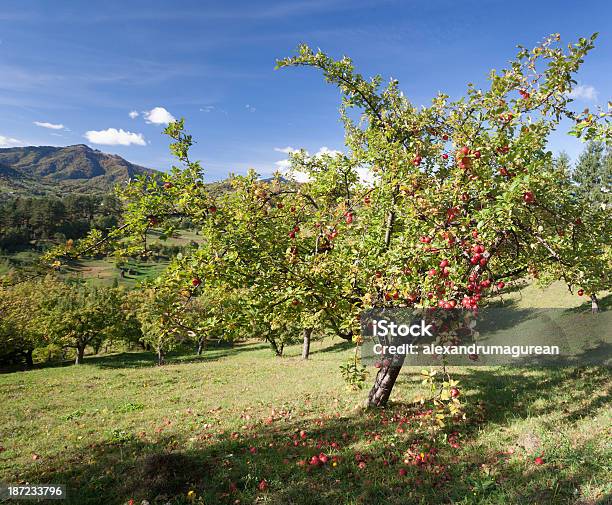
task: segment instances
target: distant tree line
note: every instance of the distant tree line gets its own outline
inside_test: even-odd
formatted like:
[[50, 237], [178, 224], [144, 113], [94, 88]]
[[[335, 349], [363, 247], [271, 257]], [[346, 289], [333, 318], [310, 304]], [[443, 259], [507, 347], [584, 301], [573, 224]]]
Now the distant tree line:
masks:
[[47, 241], [63, 242], [68, 239], [77, 239], [83, 237], [92, 229], [106, 230], [117, 225], [121, 212], [120, 201], [113, 195], [98, 195], [70, 194], [61, 199], [53, 196], [37, 197], [20, 197], [5, 201], [0, 203], [0, 249], [15, 251], [36, 247]]
[[[81, 365], [87, 350], [96, 354], [105, 348], [129, 347], [137, 345], [143, 349], [154, 351], [161, 365], [167, 352], [181, 345], [189, 345], [200, 353], [208, 337], [215, 334], [217, 322], [205, 305], [196, 299], [187, 304], [150, 285], [144, 285], [138, 290], [129, 290], [116, 284], [112, 286], [99, 286], [81, 279], [64, 279], [52, 274], [45, 277], [11, 284], [0, 284], [0, 366], [25, 364], [31, 367], [36, 362], [56, 361], [70, 358]], [[159, 323], [178, 311], [182, 312], [181, 323], [169, 329]]]

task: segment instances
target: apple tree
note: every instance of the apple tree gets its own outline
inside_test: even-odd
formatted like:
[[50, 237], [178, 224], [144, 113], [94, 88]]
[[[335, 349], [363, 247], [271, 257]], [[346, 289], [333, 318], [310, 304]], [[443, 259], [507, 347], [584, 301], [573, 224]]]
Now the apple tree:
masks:
[[[580, 138], [611, 141], [610, 112], [573, 113], [569, 93], [576, 82], [572, 79], [596, 38], [581, 39], [564, 51], [557, 43], [560, 37], [553, 35], [531, 50], [520, 47], [517, 57], [502, 72], [490, 71], [488, 90], [469, 85], [465, 97], [452, 101], [443, 93], [435, 97], [429, 107], [415, 107], [400, 91], [396, 79], [383, 88], [380, 76], [369, 80], [356, 73], [349, 57], [335, 60], [323, 53], [301, 45], [297, 56], [278, 61], [278, 67], [305, 66], [320, 69], [327, 81], [337, 86], [342, 94], [342, 113], [351, 160], [374, 175], [370, 203], [355, 213], [369, 225], [360, 238], [364, 249], [352, 251], [353, 262], [359, 265], [354, 292], [361, 300], [355, 310], [376, 306], [411, 305], [475, 309], [503, 289], [508, 282], [527, 275], [543, 280], [561, 279], [591, 293], [609, 286], [607, 275], [610, 266], [609, 219], [600, 219], [585, 211], [583, 203], [574, 198], [567, 174], [555, 169], [545, 141], [565, 117], [573, 121], [572, 133]], [[402, 363], [396, 360], [380, 368], [367, 404], [377, 406], [386, 404]], [[363, 112], [357, 123], [349, 111], [357, 107]]]
[[125, 315], [122, 307], [124, 296], [122, 289], [95, 286], [81, 281], [75, 281], [65, 282], [49, 279], [44, 288], [44, 295], [33, 320], [32, 324], [52, 342], [62, 347], [74, 348], [76, 352], [75, 364], [82, 364], [86, 347], [91, 346], [98, 347], [106, 339], [120, 337], [125, 325]]

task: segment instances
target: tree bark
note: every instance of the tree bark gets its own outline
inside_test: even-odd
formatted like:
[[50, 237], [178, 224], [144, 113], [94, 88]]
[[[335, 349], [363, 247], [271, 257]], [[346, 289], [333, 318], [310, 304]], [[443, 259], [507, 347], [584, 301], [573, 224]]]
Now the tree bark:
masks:
[[31, 349], [29, 349], [24, 352], [26, 363], [27, 366], [29, 367], [33, 367], [33, 350]]
[[276, 356], [278, 357], [282, 356], [283, 352], [283, 349], [284, 345], [279, 346], [274, 338], [268, 337], [267, 340], [269, 343]]
[[164, 353], [162, 349], [160, 348], [159, 348], [157, 353], [158, 355], [158, 365], [160, 365], [160, 366], [164, 364]]
[[597, 294], [591, 294], [590, 297], [591, 299], [592, 313], [595, 313], [594, 314], [599, 312], [599, 306], [598, 299], [596, 295]]
[[302, 359], [306, 360], [309, 358], [310, 348], [311, 335], [313, 330], [311, 329], [313, 328], [305, 328], [303, 331], [303, 342]]
[[202, 353], [204, 345], [204, 337], [202, 337], [198, 339], [197, 348], [197, 354], [198, 356], [202, 355]]
[[388, 401], [392, 390], [403, 365], [405, 357], [404, 355], [396, 355], [389, 365], [385, 366], [383, 365], [379, 370], [376, 377], [375, 382], [368, 395], [366, 406], [370, 408], [375, 408], [384, 407]]
[[84, 358], [85, 346], [80, 346], [78, 347], [77, 348], [77, 353], [75, 361], [76, 366], [77, 365], [82, 364]]

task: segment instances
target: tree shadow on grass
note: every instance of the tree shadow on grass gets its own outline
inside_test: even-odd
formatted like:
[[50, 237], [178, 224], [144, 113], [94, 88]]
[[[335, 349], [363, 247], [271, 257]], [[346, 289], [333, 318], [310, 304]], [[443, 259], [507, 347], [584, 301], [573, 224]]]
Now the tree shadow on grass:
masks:
[[[8, 477], [8, 481], [51, 482], [67, 483], [69, 495], [66, 504], [97, 505], [125, 504], [130, 498], [158, 503], [187, 504], [187, 493], [193, 489], [207, 504], [254, 503], [310, 505], [319, 504], [410, 504], [414, 503], [515, 504], [555, 504], [576, 503], [575, 490], [593, 485], [598, 479], [603, 487], [602, 467], [589, 443], [547, 450], [545, 465], [533, 465], [534, 451], [522, 450], [509, 454], [477, 440], [485, 427], [509, 426], [511, 420], [545, 416], [560, 407], [550, 400], [573, 391], [560, 415], [563, 423], [595, 415], [605, 402], [592, 398], [593, 388], [603, 388], [610, 375], [606, 369], [574, 369], [534, 373], [530, 370], [488, 369], [462, 369], [456, 374], [468, 388], [468, 420], [446, 428], [447, 433], [459, 432], [455, 448], [451, 439], [432, 438], [424, 427], [430, 425], [429, 415], [421, 405], [397, 404], [380, 411], [354, 411], [347, 415], [329, 410], [325, 417], [302, 417], [295, 411], [279, 410], [267, 418], [267, 412], [232, 433], [220, 431], [214, 422], [203, 423], [198, 413], [177, 413], [173, 426], [198, 426], [189, 432], [177, 431], [160, 421], [160, 427], [148, 433], [114, 434], [80, 449], [67, 449], [33, 462], [28, 470]], [[324, 464], [310, 465], [311, 458], [323, 452], [330, 459]], [[595, 496], [591, 503], [606, 503], [606, 497]], [[235, 426], [246, 422], [240, 418]]]
[[311, 355], [323, 353], [329, 353], [342, 351], [354, 349], [356, 344], [350, 341], [342, 340], [337, 342], [330, 346], [322, 347], [319, 349], [312, 349], [310, 352]]
[[[247, 342], [241, 342], [230, 345], [224, 343], [207, 346], [202, 355], [198, 356], [193, 350], [185, 348], [169, 353], [166, 357], [166, 365], [171, 365], [187, 363], [194, 363], [216, 361], [225, 358], [238, 355], [245, 352], [253, 352], [269, 348], [266, 344]], [[157, 354], [150, 351], [132, 351], [90, 356], [86, 355], [82, 366], [92, 365], [102, 369], [126, 369], [147, 368], [157, 366]], [[32, 368], [21, 365], [7, 366], [0, 369], [0, 374], [5, 374], [25, 371], [69, 367], [74, 366], [74, 360], [65, 360], [41, 363], [36, 363]]]
[[[208, 347], [204, 350], [203, 354], [199, 356], [190, 350], [182, 350], [168, 353], [165, 359], [165, 365], [172, 365], [190, 363], [199, 363], [215, 361], [225, 358], [233, 357], [246, 352], [253, 352], [267, 348], [266, 344], [242, 343], [238, 343], [232, 346], [225, 345]], [[157, 366], [157, 357], [156, 353], [143, 351], [136, 353], [122, 353], [105, 356], [94, 356], [86, 359], [85, 363], [91, 365], [106, 369], [144, 368]]]

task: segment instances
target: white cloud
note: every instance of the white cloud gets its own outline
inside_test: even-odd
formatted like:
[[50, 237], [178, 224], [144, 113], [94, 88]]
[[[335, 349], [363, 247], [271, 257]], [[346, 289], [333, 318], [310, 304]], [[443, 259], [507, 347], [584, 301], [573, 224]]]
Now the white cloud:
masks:
[[88, 131], [83, 135], [86, 139], [95, 144], [106, 145], [120, 145], [124, 146], [135, 145], [145, 146], [146, 142], [142, 134], [129, 132], [122, 129], [108, 128], [109, 129], [98, 131]]
[[356, 170], [360, 180], [363, 184], [370, 185], [374, 183], [375, 179], [375, 175], [369, 168], [360, 166]]
[[299, 150], [292, 147], [288, 146], [283, 148], [276, 147], [275, 146], [274, 151], [286, 154], [290, 154]]
[[248, 111], [252, 113], [256, 111], [256, 108], [253, 106], [249, 104], [246, 104], [245, 107]]
[[[278, 171], [285, 175], [290, 176], [298, 182], [308, 182], [311, 178], [305, 173], [294, 170], [291, 170], [291, 164], [289, 158], [275, 162], [275, 165]], [[314, 157], [325, 155], [335, 156], [341, 154], [341, 151], [333, 150], [323, 145], [313, 156]], [[288, 155], [300, 151], [290, 146], [285, 147], [275, 147], [274, 151]], [[305, 150], [306, 157], [310, 156], [309, 152]]]
[[163, 107], [156, 107], [148, 111], [143, 113], [145, 119], [147, 123], [158, 124], [168, 124], [172, 122], [176, 121], [175, 117], [167, 110]]
[[288, 159], [283, 159], [285, 160], [280, 160], [275, 162], [275, 167], [276, 165], [277, 169], [284, 173], [290, 168], [290, 160]]
[[64, 125], [62, 124], [55, 124], [47, 122], [43, 122], [35, 121], [32, 123], [40, 127], [49, 129], [58, 130], [64, 129]]
[[[286, 176], [292, 176], [297, 182], [308, 182], [310, 178], [308, 175], [302, 172], [295, 171], [291, 171], [291, 164], [289, 158], [277, 161], [275, 164], [276, 169]], [[376, 176], [368, 167], [360, 166], [355, 169], [362, 184], [371, 185], [374, 183]], [[337, 150], [331, 149], [326, 146], [322, 146], [313, 156], [314, 157], [325, 155], [336, 156], [342, 154], [342, 152]], [[288, 154], [294, 153], [300, 151], [290, 146], [285, 147], [275, 147], [274, 151], [281, 153]], [[306, 151], [305, 153], [308, 158], [311, 155]]]
[[204, 106], [199, 109], [201, 112], [205, 112], [207, 113], [211, 112], [215, 110], [215, 106], [213, 105], [208, 105]]
[[332, 150], [325, 146], [322, 146], [317, 152], [314, 156], [318, 156], [325, 155], [335, 156], [343, 153], [340, 152], [342, 151]]
[[0, 135], [0, 147], [14, 147], [18, 146], [23, 145], [23, 142], [17, 139]]
[[598, 93], [596, 89], [592, 86], [588, 85], [577, 85], [571, 92], [567, 93], [567, 96], [572, 99], [575, 99], [587, 101], [593, 101], [597, 100]]
[[130, 114], [128, 114], [131, 119], [135, 119], [139, 116], [139, 112], [135, 110], [133, 110], [128, 113]]

